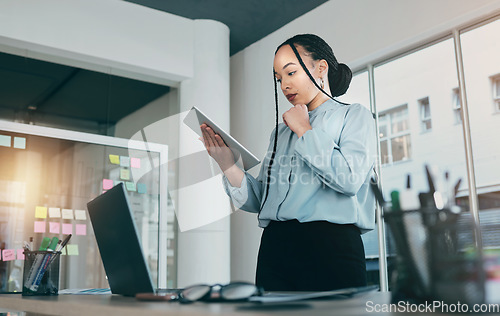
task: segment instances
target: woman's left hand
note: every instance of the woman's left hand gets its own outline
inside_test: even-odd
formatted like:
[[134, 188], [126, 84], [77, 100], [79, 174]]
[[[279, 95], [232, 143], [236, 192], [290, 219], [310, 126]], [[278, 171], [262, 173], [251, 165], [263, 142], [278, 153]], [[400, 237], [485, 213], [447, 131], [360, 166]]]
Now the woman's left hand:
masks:
[[286, 125], [300, 138], [303, 134], [312, 128], [309, 121], [308, 109], [306, 105], [301, 104], [297, 104], [283, 114], [283, 120]]

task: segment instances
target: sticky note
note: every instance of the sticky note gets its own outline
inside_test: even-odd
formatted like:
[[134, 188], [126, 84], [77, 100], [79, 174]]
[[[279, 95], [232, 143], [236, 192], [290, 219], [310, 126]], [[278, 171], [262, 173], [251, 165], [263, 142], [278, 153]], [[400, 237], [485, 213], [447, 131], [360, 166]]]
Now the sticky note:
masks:
[[78, 220], [86, 220], [86, 211], [84, 210], [75, 210], [75, 219]]
[[63, 222], [62, 229], [62, 234], [67, 234], [65, 235], [72, 234], [73, 232], [73, 226], [72, 224], [64, 223]]
[[103, 190], [108, 190], [112, 188], [113, 186], [113, 180], [107, 179], [103, 179]]
[[120, 164], [120, 159], [118, 155], [111, 155], [110, 153], [109, 157], [110, 163], [115, 164]]
[[46, 218], [47, 216], [47, 207], [40, 206], [36, 206], [35, 213], [35, 218]]
[[46, 226], [44, 221], [35, 221], [34, 224], [34, 232], [37, 233], [45, 233], [46, 231]]
[[49, 231], [50, 233], [59, 234], [60, 232], [60, 223], [56, 222], [49, 222]]
[[17, 249], [17, 259], [20, 260], [25, 260], [24, 249]]
[[86, 224], [77, 224], [75, 225], [76, 235], [86, 235], [87, 233], [87, 229]]
[[65, 247], [61, 249], [61, 255], [67, 255], [66, 247]]
[[138, 158], [131, 158], [131, 167], [134, 168], [141, 168], [141, 160]]
[[9, 147], [11, 147], [11, 136], [4, 135], [0, 135], [0, 146]]
[[78, 244], [68, 244], [67, 246], [66, 244], [67, 251], [67, 255], [79, 255], [78, 246]]
[[120, 179], [125, 180], [129, 180], [130, 178], [130, 171], [127, 169], [122, 168], [120, 171]]
[[2, 251], [2, 257], [3, 261], [8, 261], [15, 260], [16, 258], [16, 251], [13, 249], [5, 249], [3, 250]]
[[113, 180], [107, 179], [103, 179], [103, 190], [108, 190], [112, 188], [114, 183]]
[[49, 207], [49, 217], [52, 218], [60, 218], [61, 216], [61, 212], [60, 208]]
[[131, 182], [127, 182], [125, 183], [126, 185], [126, 189], [129, 191], [136, 191], [135, 183]]
[[124, 183], [124, 181], [119, 180], [115, 180], [114, 183], [115, 186], [121, 183]]
[[137, 185], [137, 189], [138, 193], [144, 194], [145, 192], [146, 194], [147, 189], [146, 184], [142, 183], [138, 183]]
[[71, 209], [63, 209], [62, 212], [62, 218], [65, 219], [72, 219], [70, 220], [74, 219], [73, 212], [73, 210]]
[[130, 158], [125, 156], [120, 156], [120, 166], [125, 167], [130, 167]]
[[26, 138], [22, 137], [14, 137], [14, 146], [12, 147], [19, 149], [25, 149], [26, 147]]

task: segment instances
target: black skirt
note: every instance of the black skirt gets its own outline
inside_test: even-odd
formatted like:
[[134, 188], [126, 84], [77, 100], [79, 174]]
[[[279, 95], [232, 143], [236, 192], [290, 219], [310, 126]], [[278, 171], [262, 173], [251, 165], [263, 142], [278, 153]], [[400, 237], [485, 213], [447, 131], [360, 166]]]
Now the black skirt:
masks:
[[267, 291], [324, 291], [342, 288], [362, 286], [366, 285], [366, 269], [364, 249], [359, 229], [351, 224], [347, 225], [335, 224], [324, 221], [320, 221], [301, 223], [295, 219], [288, 221], [272, 221], [263, 231], [258, 257], [256, 276], [256, 284], [263, 287]]

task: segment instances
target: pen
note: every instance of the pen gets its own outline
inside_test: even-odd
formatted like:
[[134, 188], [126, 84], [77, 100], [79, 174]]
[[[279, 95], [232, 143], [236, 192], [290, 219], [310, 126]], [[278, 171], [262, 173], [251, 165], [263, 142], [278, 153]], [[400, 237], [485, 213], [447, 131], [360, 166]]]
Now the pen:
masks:
[[430, 169], [428, 165], [425, 165], [425, 168], [428, 182], [429, 186], [429, 194], [432, 198], [432, 201], [429, 201], [429, 204], [434, 204], [434, 206], [438, 209], [443, 209], [444, 207], [444, 203], [442, 195], [442, 193], [438, 191], [436, 191], [436, 189], [432, 175]]
[[430, 169], [428, 165], [425, 165], [425, 168], [428, 182], [429, 186], [429, 193], [434, 194], [435, 190], [434, 182], [431, 174]]
[[31, 251], [30, 244], [29, 242], [25, 241], [23, 243], [23, 248], [28, 251]]
[[[44, 256], [43, 254], [37, 254], [33, 263], [28, 273], [24, 287], [29, 288], [35, 279], [36, 273], [40, 267], [42, 263]], [[39, 251], [45, 251], [50, 244], [51, 239], [48, 237], [44, 237], [40, 246]]]
[[454, 192], [455, 196], [456, 196], [459, 190], [459, 189], [462, 179], [460, 178], [455, 185], [454, 190]]
[[30, 246], [30, 251], [34, 250], [33, 242], [34, 238], [32, 237], [29, 238]]
[[72, 236], [72, 234], [69, 234], [62, 242], [59, 246], [59, 249], [55, 250], [57, 251], [61, 251], [66, 245], [69, 241]]
[[56, 254], [52, 255], [52, 257], [49, 262], [49, 265], [53, 262], [58, 254], [57, 253], [58, 251], [59, 253], [62, 248], [61, 246], [62, 240], [59, 240], [56, 248], [55, 251]]
[[[51, 258], [56, 255], [52, 254], [49, 253], [44, 255], [43, 260], [35, 276], [34, 280], [29, 289], [32, 291], [37, 291], [44, 274], [51, 261]], [[47, 248], [48, 253], [49, 252], [54, 252], [58, 244], [59, 240], [57, 237], [53, 237], [50, 244]]]
[[382, 193], [379, 188], [375, 179], [373, 177], [370, 182], [371, 187], [373, 192], [374, 192], [376, 198], [381, 207], [384, 207], [385, 203], [385, 201]]

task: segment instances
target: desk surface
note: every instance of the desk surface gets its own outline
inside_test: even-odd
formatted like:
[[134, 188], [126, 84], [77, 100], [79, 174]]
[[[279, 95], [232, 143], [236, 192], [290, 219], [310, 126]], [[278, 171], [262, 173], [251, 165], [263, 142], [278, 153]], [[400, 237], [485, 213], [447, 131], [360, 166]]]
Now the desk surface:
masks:
[[[247, 302], [241, 303], [208, 303], [198, 302], [186, 305], [182, 305], [177, 302], [148, 302], [138, 301], [134, 298], [115, 295], [63, 295], [48, 297], [23, 297], [19, 294], [0, 294], [0, 308], [47, 315], [77, 316], [82, 315], [104, 316], [117, 315], [125, 316], [148, 315], [159, 315], [166, 316], [171, 315], [186, 316], [219, 315], [238, 315], [253, 316], [274, 315], [301, 316], [306, 315], [310, 316], [329, 315], [360, 315], [367, 314], [367, 301], [381, 304], [389, 303], [390, 293], [373, 292], [360, 294], [355, 297], [347, 299], [321, 300], [309, 300], [283, 304], [265, 305]], [[389, 315], [389, 313], [375, 313], [379, 315]]]
[[[325, 316], [340, 315], [345, 316], [374, 314], [378, 316], [399, 315], [405, 314], [400, 309], [391, 311], [387, 309], [389, 305], [391, 293], [372, 292], [359, 294], [354, 297], [346, 299], [309, 300], [283, 304], [259, 304], [247, 302], [241, 303], [209, 303], [197, 302], [192, 304], [184, 305], [174, 302], [150, 302], [138, 301], [134, 298], [115, 295], [66, 295], [38, 297], [23, 297], [19, 294], [0, 294], [0, 310], [5, 309], [25, 312], [29, 315], [35, 314], [39, 316], [53, 315], [76, 316], [84, 315], [101, 316], [111, 316], [115, 315], [126, 316], [146, 315], [151, 316], [166, 316], [171, 315], [186, 316], [227, 315], [264, 316], [268, 315], [305, 316]], [[442, 310], [437, 309], [432, 311], [422, 310], [421, 315], [450, 315]], [[500, 315], [497, 305], [496, 314], [487, 315]]]

